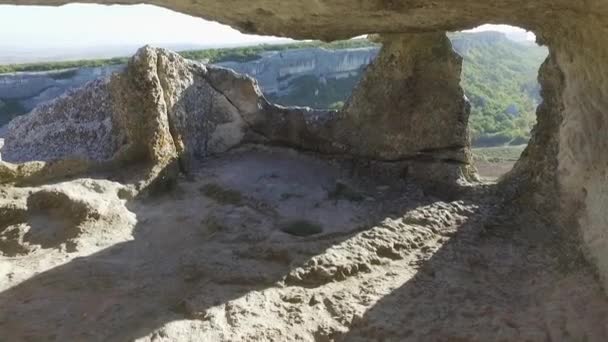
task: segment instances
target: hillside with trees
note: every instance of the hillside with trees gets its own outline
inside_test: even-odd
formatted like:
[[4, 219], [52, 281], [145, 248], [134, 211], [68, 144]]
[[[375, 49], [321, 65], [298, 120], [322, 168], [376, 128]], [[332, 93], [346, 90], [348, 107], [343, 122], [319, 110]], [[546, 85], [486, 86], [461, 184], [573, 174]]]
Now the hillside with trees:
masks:
[[[470, 126], [473, 145], [480, 146], [520, 145], [529, 141], [530, 132], [536, 121], [535, 109], [541, 101], [540, 87], [537, 81], [538, 70], [548, 53], [546, 48], [538, 46], [531, 42], [514, 42], [501, 33], [495, 32], [480, 32], [478, 33], [455, 33], [450, 35], [454, 48], [463, 58], [462, 86], [471, 104]], [[358, 74], [344, 78], [322, 80], [307, 76], [295, 78], [289, 86], [294, 90], [288, 94], [279, 96], [269, 95], [272, 101], [285, 105], [295, 105], [337, 109], [347, 101], [350, 94], [362, 75], [365, 68], [361, 68]]]
[[508, 39], [503, 34], [495, 32], [482, 32], [478, 33], [456, 33], [450, 37], [456, 51], [463, 56], [462, 85], [471, 104], [470, 128], [475, 145], [494, 146], [508, 143], [514, 145], [526, 143], [536, 119], [535, 110], [541, 100], [540, 87], [537, 81], [538, 69], [547, 56], [547, 49], [531, 43], [519, 43]]

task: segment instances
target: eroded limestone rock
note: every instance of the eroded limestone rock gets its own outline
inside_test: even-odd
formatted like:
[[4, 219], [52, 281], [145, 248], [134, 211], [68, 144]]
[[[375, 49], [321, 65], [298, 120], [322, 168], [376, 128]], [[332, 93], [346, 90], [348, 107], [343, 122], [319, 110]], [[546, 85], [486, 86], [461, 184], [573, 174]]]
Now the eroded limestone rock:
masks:
[[349, 154], [372, 159], [391, 161], [411, 160], [410, 172], [419, 178], [449, 183], [462, 177], [469, 178], [473, 173], [470, 165], [469, 140], [467, 127], [469, 107], [459, 83], [462, 63], [462, 58], [453, 51], [450, 42], [443, 32], [413, 35], [388, 35], [381, 38], [383, 46], [378, 57], [370, 66], [345, 107], [331, 126], [332, 140], [340, 143]]
[[[596, 0], [574, 2], [565, 0], [528, 2], [520, 0], [510, 0], [492, 3], [476, 0], [457, 2], [445, 0], [433, 1], [394, 1], [376, 0], [363, 3], [351, 1], [324, 1], [308, 2], [265, 0], [238, 0], [231, 2], [229, 8], [222, 2], [207, 0], [192, 2], [164, 0], [153, 3], [175, 10], [228, 24], [250, 33], [331, 40], [375, 32], [381, 34], [403, 33], [418, 34], [466, 29], [488, 22], [518, 25], [534, 31], [551, 49], [551, 67], [545, 67], [543, 73], [551, 74], [540, 78], [553, 79], [552, 75], [563, 75], [562, 85], [555, 84], [556, 97], [545, 102], [543, 112], [547, 113], [546, 117], [563, 117], [551, 123], [552, 119], [539, 123], [526, 158], [533, 161], [521, 163], [511, 177], [521, 177], [519, 198], [533, 208], [539, 209], [549, 205], [548, 216], [557, 216], [556, 222], [571, 231], [571, 235], [580, 235], [590, 259], [599, 267], [602, 276], [608, 284], [608, 239], [606, 235], [606, 217], [604, 208], [608, 198], [607, 161], [608, 137], [604, 132], [608, 121], [606, 96], [608, 69], [604, 67], [608, 53], [606, 48], [608, 3]], [[289, 131], [282, 129], [271, 130], [283, 141], [310, 141], [309, 136], [328, 137], [319, 133], [310, 118], [294, 112], [287, 112], [280, 123], [285, 127], [305, 127]], [[168, 164], [177, 157], [171, 156], [173, 148], [179, 154], [180, 146], [171, 146], [163, 125], [153, 124], [142, 128], [151, 130], [160, 143], [142, 155], [151, 157], [152, 163]], [[318, 142], [323, 141], [321, 148], [331, 150], [335, 148], [330, 135], [328, 139], [313, 139], [310, 148], [319, 149]], [[45, 0], [0, 0], [0, 3], [25, 4], [50, 4]], [[69, 0], [52, 1], [56, 5], [72, 2]], [[148, 135], [132, 133], [132, 137], [136, 138]], [[161, 105], [150, 112], [162, 112]], [[272, 135], [266, 134], [266, 139], [272, 141]], [[116, 1], [100, 1], [109, 4]]]
[[[453, 31], [470, 28], [486, 23], [506, 23], [536, 30], [542, 27], [547, 27], [546, 23], [562, 21], [563, 16], [579, 16], [578, 20], [586, 24], [591, 20], [604, 20], [602, 16], [608, 12], [608, 4], [601, 0], [580, 1], [558, 0], [532, 2], [521, 0], [505, 0], [489, 4], [485, 1], [477, 0], [470, 0], [455, 2], [451, 0], [440, 0], [431, 2], [422, 0], [399, 1], [395, 0], [371, 0], [363, 2], [349, 0], [335, 1], [323, 0], [311, 2], [268, 0], [234, 0], [229, 4], [213, 0], [201, 0], [194, 2], [171, 0], [144, 1], [144, 2], [226, 24], [248, 33], [283, 36], [301, 39], [316, 39], [334, 40], [372, 33]], [[73, 2], [69, 0], [0, 0], [0, 3], [28, 5], [60, 5]], [[94, 3], [107, 4], [140, 4], [140, 0], [98, 0]], [[585, 15], [589, 20], [583, 22]]]
[[[557, 222], [571, 231], [571, 235], [584, 235], [586, 249], [596, 264], [601, 266], [603, 278], [608, 280], [608, 239], [606, 235], [606, 215], [602, 209], [608, 199], [607, 178], [606, 180], [608, 137], [604, 131], [608, 121], [606, 95], [608, 70], [604, 67], [607, 54], [606, 49], [608, 3], [600, 0], [580, 1], [555, 0], [551, 1], [537, 1], [509, 0], [490, 3], [478, 0], [470, 0], [458, 2], [447, 0], [431, 1], [397, 1], [375, 0], [362, 2], [350, 1], [320, 1], [310, 2], [263, 0], [235, 0], [227, 7], [225, 3], [209, 0], [190, 2], [163, 0], [154, 3], [174, 10], [227, 24], [249, 33], [288, 36], [293, 38], [333, 40], [371, 33], [419, 33], [468, 29], [488, 22], [517, 25], [534, 31], [551, 50], [554, 66], [543, 72], [563, 74], [563, 90], [559, 99], [546, 101], [544, 112], [549, 116], [564, 118], [557, 125], [539, 123], [527, 159], [541, 158], [541, 164], [529, 163], [521, 164], [512, 176], [522, 176], [520, 198], [530, 206], [541, 208], [554, 199], [560, 206], [551, 206], [550, 212], [561, 214]], [[0, 0], [3, 4], [48, 4], [47, 0]], [[69, 0], [53, 1], [57, 5], [72, 2]], [[544, 136], [557, 136], [558, 140], [541, 138]], [[576, 234], [572, 224], [580, 226]], [[528, 187], [528, 180], [536, 183]], [[111, 0], [100, 3], [116, 3]], [[541, 183], [549, 187], [535, 186]]]
[[470, 162], [467, 124], [469, 108], [460, 85], [461, 58], [453, 52], [448, 38], [442, 33], [424, 35], [391, 35], [383, 38], [384, 45], [378, 58], [368, 69], [364, 78], [343, 110], [339, 111], [324, 111], [301, 108], [286, 108], [269, 103], [263, 98], [256, 83], [249, 78], [225, 69], [208, 69], [209, 81], [237, 107], [253, 132], [259, 135], [264, 143], [281, 144], [324, 154], [346, 156], [369, 160], [392, 162], [401, 162], [414, 177], [428, 181], [452, 184], [461, 179], [470, 179], [474, 177]]
[[[41, 249], [61, 249], [73, 252], [85, 247], [98, 246], [104, 240], [110, 241], [120, 236], [122, 238], [131, 233], [121, 227], [132, 227], [135, 223], [134, 215], [127, 210], [119, 196], [120, 191], [126, 189], [121, 184], [103, 180], [81, 179], [75, 181], [23, 189], [15, 192], [8, 198], [0, 197], [0, 254], [9, 257], [29, 254]], [[122, 228], [108, 230], [109, 226]]]
[[554, 56], [549, 56], [539, 70], [539, 81], [542, 87], [541, 94], [543, 101], [537, 109], [537, 123], [533, 130], [531, 139], [527, 147], [509, 175], [510, 179], [522, 183], [533, 196], [523, 197], [524, 202], [529, 200], [528, 204], [542, 208], [547, 214], [547, 220], [555, 219], [553, 208], [559, 206], [558, 197], [555, 192], [558, 188], [556, 175], [557, 169], [558, 129], [563, 119], [563, 106], [562, 97], [564, 77], [557, 65]]

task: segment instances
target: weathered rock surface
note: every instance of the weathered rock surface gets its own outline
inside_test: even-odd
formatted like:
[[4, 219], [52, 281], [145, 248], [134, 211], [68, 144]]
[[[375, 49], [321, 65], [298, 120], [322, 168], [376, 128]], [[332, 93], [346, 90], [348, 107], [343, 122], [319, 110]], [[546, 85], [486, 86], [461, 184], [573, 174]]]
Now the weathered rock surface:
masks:
[[[70, 252], [102, 245], [109, 245], [113, 240], [130, 236], [129, 228], [135, 224], [134, 215], [127, 210], [118, 195], [125, 187], [120, 184], [106, 181], [87, 179], [81, 179], [73, 182], [51, 185], [17, 191], [13, 194], [13, 198], [0, 197], [0, 253], [8, 257], [31, 254], [41, 250], [59, 249]], [[108, 229], [115, 226], [116, 230]], [[23, 195], [29, 192], [28, 196]]]
[[[153, 3], [178, 11], [228, 24], [248, 33], [288, 36], [294, 38], [331, 40], [371, 33], [412, 33], [455, 31], [474, 27], [488, 22], [512, 24], [534, 31], [542, 43], [548, 44], [555, 68], [564, 76], [555, 89], [562, 89], [556, 108], [545, 108], [559, 123], [539, 126], [535, 133], [542, 136], [557, 136], [557, 146], [542, 145], [547, 139], [533, 138], [534, 143], [542, 144], [537, 148], [533, 146], [529, 149], [558, 154], [547, 158], [556, 160], [555, 169], [540, 170], [548, 165], [544, 156], [538, 166], [533, 161], [520, 169], [531, 174], [531, 178], [544, 178], [543, 183], [553, 184], [553, 188], [546, 188], [542, 198], [554, 198], [560, 206], [551, 208], [552, 213], [559, 213], [556, 223], [571, 230], [569, 234], [582, 237], [588, 255], [598, 267], [603, 280], [608, 284], [608, 239], [606, 235], [606, 215], [602, 209], [608, 199], [606, 175], [608, 136], [602, 132], [608, 121], [606, 87], [604, 80], [608, 78], [608, 70], [602, 66], [607, 54], [606, 48], [608, 3], [598, 0], [572, 2], [566, 0], [538, 1], [506, 0], [489, 4], [479, 0], [460, 2], [446, 0], [432, 1], [396, 1], [374, 0], [361, 3], [354, 1], [281, 2], [274, 0], [235, 0], [228, 9], [224, 3], [208, 0], [193, 2], [165, 0]], [[520, 198], [534, 205], [542, 205], [544, 200], [537, 204], [532, 190], [528, 192], [524, 181]], [[45, 0], [0, 0], [0, 3], [21, 4], [50, 4]], [[72, 2], [69, 0], [52, 1], [56, 5]], [[543, 132], [541, 126], [558, 132]], [[116, 3], [111, 0], [100, 3]], [[532, 185], [529, 190], [538, 189]]]
[[[604, 134], [608, 122], [607, 69], [608, 5], [605, 1], [536, 1], [508, 0], [491, 3], [480, 1], [329, 1], [308, 2], [265, 0], [222, 2], [206, 0], [191, 2], [165, 0], [155, 4], [232, 25], [246, 32], [306, 38], [338, 39], [374, 32], [381, 34], [414, 34], [412, 41], [448, 30], [470, 28], [489, 21], [513, 24], [533, 30], [550, 49], [550, 58], [539, 76], [548, 97], [539, 111], [539, 124], [527, 154], [512, 176], [517, 201], [526, 205], [515, 212], [521, 218], [537, 215], [555, 218], [545, 230], [542, 225], [513, 223], [513, 212], [503, 213], [507, 229], [495, 231], [512, 236], [490, 238], [494, 243], [476, 244], [495, 225], [460, 225], [452, 245], [441, 245], [442, 253], [428, 253], [431, 259], [418, 258], [425, 271], [411, 269], [409, 264], [397, 263], [395, 270], [374, 266], [370, 277], [361, 276], [355, 286], [338, 289], [332, 281], [330, 294], [314, 298], [303, 286], [287, 294], [268, 291], [242, 291], [243, 284], [273, 284], [278, 273], [255, 272], [252, 261], [210, 269], [201, 266], [222, 264], [216, 257], [234, 250], [225, 246], [211, 250], [211, 258], [201, 258], [199, 253], [188, 259], [204, 272], [189, 274], [157, 274], [151, 266], [174, 270], [169, 260], [154, 253], [136, 266], [111, 269], [117, 279], [128, 279], [110, 288], [123, 290], [116, 301], [100, 303], [93, 300], [86, 307], [100, 307], [101, 313], [58, 338], [81, 338], [93, 330], [116, 333], [106, 338], [185, 338], [196, 330], [203, 339], [284, 339], [287, 334], [293, 338], [363, 340], [378, 337], [396, 340], [497, 340], [606, 340], [606, 304], [590, 272], [576, 262], [578, 253], [552, 255], [551, 250], [564, 241], [552, 238], [560, 225], [569, 236], [576, 236], [604, 282], [608, 285], [608, 247], [606, 206], [608, 202], [608, 135]], [[114, 88], [129, 98], [117, 101], [125, 111], [114, 122], [127, 139], [119, 159], [124, 161], [143, 160], [151, 163], [156, 174], [173, 167], [188, 144], [171, 132], [169, 104], [177, 103], [164, 95], [178, 93], [188, 86], [166, 87], [154, 71], [137, 74], [137, 70], [159, 70], [170, 57], [143, 53]], [[54, 327], [90, 313], [71, 300], [67, 317], [55, 309], [73, 295], [69, 286], [52, 287], [64, 282], [66, 274], [77, 274], [78, 283], [88, 275], [89, 265], [74, 263], [42, 275], [2, 293], [3, 315], [0, 320], [18, 340], [28, 317], [43, 312], [41, 320]], [[340, 150], [323, 120], [333, 120], [333, 115], [304, 117], [305, 112], [272, 107], [271, 115], [282, 117], [273, 130], [256, 132], [272, 142], [276, 132], [281, 139], [300, 147], [303, 140], [318, 150]], [[347, 283], [352, 275], [358, 278], [367, 267], [348, 265], [349, 260], [373, 261], [356, 255], [343, 256], [335, 255], [317, 261], [335, 260], [338, 269], [307, 264], [294, 275], [295, 282], [323, 284], [318, 274]], [[189, 318], [154, 331], [157, 321], [146, 319], [174, 303]], [[227, 272], [223, 283], [216, 287], [184, 286], [188, 281], [172, 283], [170, 292], [152, 285], [181, 277], [195, 281]], [[262, 100], [236, 104], [254, 118], [268, 113]], [[128, 276], [133, 269], [149, 272], [145, 282], [133, 287]], [[252, 252], [244, 255], [260, 255], [281, 265], [284, 250], [268, 250], [267, 254]], [[450, 59], [441, 53], [436, 65], [428, 64], [429, 70], [447, 71]], [[274, 310], [277, 297], [288, 303], [312, 303], [314, 310], [282, 303], [283, 310]], [[120, 307], [123, 298], [136, 298], [129, 306], [141, 308], [132, 315]], [[137, 316], [136, 322], [118, 318], [120, 329], [111, 329], [115, 312], [124, 312], [121, 318]], [[0, 0], [0, 3], [49, 4], [48, 0]], [[288, 321], [289, 332], [278, 331], [271, 317]], [[382, 244], [380, 255], [398, 257], [390, 245]], [[109, 257], [102, 254], [97, 260], [101, 275]], [[98, 294], [99, 279], [94, 278], [87, 290]], [[463, 135], [457, 125], [455, 132], [445, 132], [446, 140]], [[366, 290], [378, 282], [383, 290], [370, 294]], [[387, 284], [388, 272], [399, 277], [393, 285]], [[198, 293], [183, 300], [185, 288]], [[50, 292], [57, 305], [45, 306]], [[461, 100], [453, 98], [449, 105], [460, 108]], [[25, 301], [43, 306], [20, 308]], [[246, 82], [233, 82], [252, 93]], [[238, 91], [227, 98], [247, 98]], [[150, 250], [149, 246], [136, 245], [135, 251]], [[267, 127], [254, 119], [250, 127]], [[136, 299], [147, 288], [146, 301]], [[150, 303], [148, 298], [160, 298], [167, 301]], [[210, 303], [208, 298], [220, 298], [220, 304]], [[352, 139], [346, 140], [351, 150], [356, 146]], [[49, 332], [44, 326], [34, 336]], [[382, 106], [381, 97], [370, 104]], [[572, 261], [570, 272], [562, 271]], [[235, 291], [220, 297], [231, 287]], [[421, 315], [420, 308], [432, 308]], [[453, 82], [457, 76], [442, 78]], [[377, 235], [370, 244], [379, 244]], [[225, 228], [213, 224], [217, 232]], [[170, 314], [166, 321], [176, 321]], [[319, 318], [324, 322], [309, 324]], [[60, 0], [53, 5], [71, 2]], [[325, 310], [322, 316], [316, 306]]]
[[[187, 61], [170, 51], [144, 48], [133, 58], [124, 72], [116, 74], [110, 79], [94, 81], [75, 91], [42, 106], [27, 115], [14, 120], [8, 128], [2, 154], [5, 162], [37, 161], [40, 169], [48, 162], [59, 163], [63, 160], [81, 160], [85, 163], [107, 167], [139, 162], [151, 164], [152, 174], [158, 173], [167, 168], [169, 173], [175, 175], [178, 158], [186, 160], [189, 155], [204, 156], [224, 151], [240, 143], [246, 131], [246, 125], [236, 108], [206, 80], [207, 69], [197, 63]], [[15, 168], [5, 163], [3, 167], [7, 173]], [[2, 181], [13, 181], [13, 178], [4, 177]]]
[[113, 109], [108, 87], [109, 79], [91, 82], [86, 87], [78, 89], [59, 98], [53, 102], [36, 108], [31, 115], [18, 117], [11, 122], [5, 136], [5, 145], [2, 149], [3, 160], [18, 163], [29, 161], [46, 161], [73, 158], [77, 159], [106, 160], [112, 157], [121, 142], [120, 136], [113, 131], [112, 114]]
[[[441, 201], [425, 194], [418, 184], [374, 177], [353, 177], [350, 165], [278, 148], [242, 148], [193, 164], [190, 177], [179, 179], [174, 189], [154, 198], [130, 199], [126, 186], [106, 180], [80, 179], [38, 187], [0, 189], [0, 330], [5, 340], [232, 341], [409, 341], [574, 340], [603, 341], [608, 331], [608, 303], [591, 269], [583, 263], [572, 263], [556, 249], [560, 239], [548, 240], [550, 228], [517, 214], [498, 196], [484, 187], [455, 201]], [[322, 228], [307, 237], [285, 232], [284, 226], [299, 221]], [[292, 232], [307, 227], [301, 222]]]
[[[446, 184], [462, 178], [469, 178], [473, 173], [470, 169], [469, 137], [467, 130], [469, 107], [459, 83], [462, 64], [462, 59], [452, 49], [449, 39], [442, 33], [421, 35], [388, 35], [382, 37], [383, 46], [378, 57], [371, 65], [336, 120], [330, 125], [332, 138], [351, 154], [367, 158], [391, 161], [412, 160], [411, 173], [421, 178], [444, 180]], [[437, 163], [441, 165], [438, 169], [432, 165]]]
[[121, 71], [125, 67], [122, 65], [111, 65], [113, 66], [79, 68], [45, 72], [28, 72], [5, 74], [0, 75], [0, 100], [11, 101], [18, 101], [24, 112], [28, 112], [39, 105], [60, 96], [70, 90], [81, 87], [85, 83], [101, 78], [107, 77], [114, 73]]
[[[283, 36], [302, 39], [318, 39], [333, 40], [371, 33], [417, 33], [423, 31], [456, 31], [473, 27], [490, 22], [506, 23], [539, 31], [544, 30], [548, 32], [562, 20], [560, 14], [570, 13], [576, 15], [568, 22], [591, 26], [597, 23], [581, 19], [588, 16], [598, 22], [608, 10], [608, 5], [600, 0], [581, 2], [575, 2], [564, 0], [540, 1], [532, 3], [521, 0], [506, 0], [489, 5], [485, 2], [478, 0], [467, 0], [466, 3], [443, 0], [429, 2], [421, 0], [403, 1], [371, 0], [362, 4], [352, 0], [332, 1], [325, 0], [311, 3], [293, 1], [287, 2], [275, 0], [235, 0], [228, 9], [227, 4], [209, 0], [202, 0], [195, 3], [171, 0], [160, 0], [150, 3], [180, 12], [227, 24], [244, 32], [269, 35]], [[59, 5], [73, 2], [69, 0], [2, 0], [0, 3], [28, 5]], [[96, 3], [107, 4], [118, 3], [112, 0], [97, 0]], [[136, 4], [140, 1], [126, 0], [120, 4]]]

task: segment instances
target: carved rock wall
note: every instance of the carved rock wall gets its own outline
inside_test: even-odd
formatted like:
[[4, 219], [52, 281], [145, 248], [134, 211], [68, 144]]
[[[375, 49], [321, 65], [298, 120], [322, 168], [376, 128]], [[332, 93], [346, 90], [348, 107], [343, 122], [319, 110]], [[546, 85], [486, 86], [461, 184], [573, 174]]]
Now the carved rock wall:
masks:
[[[601, 0], [578, 1], [564, 0], [540, 1], [504, 0], [491, 2], [478, 0], [455, 1], [451, 0], [427, 1], [423, 0], [401, 1], [374, 0], [368, 1], [339, 0], [335, 1], [324, 0], [311, 2], [266, 0], [233, 0], [228, 8], [225, 2], [210, 0], [189, 1], [159, 0], [147, 2], [227, 24], [249, 33], [268, 34], [306, 39], [318, 38], [328, 40], [351, 37], [372, 32], [383, 34], [455, 31], [490, 22], [516, 25], [533, 30], [551, 49], [551, 60], [545, 64], [541, 78], [549, 96], [539, 111], [539, 121], [532, 143], [523, 160], [512, 174], [512, 180], [520, 180], [521, 198], [537, 209], [550, 208], [545, 214], [556, 218], [570, 234], [580, 236], [586, 253], [608, 285], [608, 224], [605, 209], [608, 205], [608, 181], [606, 173], [608, 166], [608, 136], [605, 131], [608, 123], [608, 84], [607, 49], [608, 2]], [[281, 130], [281, 137], [290, 141], [302, 139], [317, 128], [316, 121], [296, 113], [287, 115], [282, 123], [291, 123], [304, 128], [287, 134]], [[0, 3], [56, 5], [72, 2], [71, 0], [0, 0]], [[352, 139], [345, 139], [346, 143], [355, 151], [365, 154], [383, 145], [375, 144], [357, 149]], [[164, 156], [163, 147], [151, 147], [151, 155]], [[321, 129], [321, 135], [329, 138], [329, 149], [337, 147], [331, 144], [332, 131], [327, 132]], [[91, 2], [116, 4], [116, 0], [99, 0]], [[372, 112], [357, 108], [356, 113], [368, 115]], [[445, 60], [440, 59], [438, 68], [445, 68]], [[371, 131], [374, 137], [383, 133], [379, 131]], [[373, 78], [373, 70], [367, 78]], [[127, 0], [123, 4], [136, 2]]]
[[557, 62], [564, 75], [563, 97], [564, 118], [559, 130], [559, 141], [557, 179], [560, 185], [561, 219], [569, 227], [578, 226], [585, 250], [590, 258], [597, 267], [608, 289], [608, 214], [606, 210], [608, 205], [608, 67], [605, 62], [608, 57], [608, 46], [606, 42], [608, 31], [605, 24], [597, 16], [584, 16], [578, 20], [570, 19], [560, 26], [553, 29], [547, 39], [556, 51]]
[[605, 209], [608, 205], [608, 138], [605, 131], [608, 124], [608, 82], [608, 69], [602, 61], [608, 57], [605, 41], [607, 32], [605, 26], [597, 16], [580, 14], [569, 18], [562, 18], [559, 23], [547, 23], [540, 31], [540, 39], [550, 47], [550, 56], [541, 69], [539, 77], [542, 87], [543, 102], [537, 111], [538, 123], [533, 133], [533, 137], [527, 149], [511, 174], [511, 179], [521, 183], [521, 198], [532, 208], [554, 222], [561, 232], [580, 242], [581, 249], [596, 267], [605, 287], [608, 288], [608, 216]]

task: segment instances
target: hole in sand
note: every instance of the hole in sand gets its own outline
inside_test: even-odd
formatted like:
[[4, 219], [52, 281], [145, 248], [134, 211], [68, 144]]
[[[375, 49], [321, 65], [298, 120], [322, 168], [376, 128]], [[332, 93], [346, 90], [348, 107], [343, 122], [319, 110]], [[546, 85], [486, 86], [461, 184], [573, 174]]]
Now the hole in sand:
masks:
[[78, 237], [80, 230], [78, 227], [86, 218], [86, 208], [70, 200], [65, 194], [59, 193], [41, 191], [32, 195], [28, 199], [28, 211], [27, 224], [31, 227], [24, 236], [24, 241], [33, 244], [39, 245], [43, 248], [53, 248], [74, 238]]
[[294, 236], [303, 237], [319, 234], [323, 232], [322, 226], [316, 223], [306, 220], [296, 220], [285, 223], [281, 228], [281, 231]]

